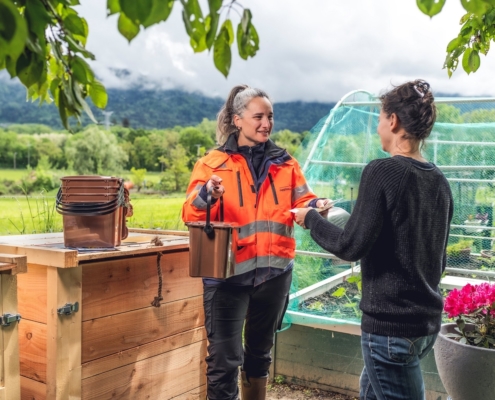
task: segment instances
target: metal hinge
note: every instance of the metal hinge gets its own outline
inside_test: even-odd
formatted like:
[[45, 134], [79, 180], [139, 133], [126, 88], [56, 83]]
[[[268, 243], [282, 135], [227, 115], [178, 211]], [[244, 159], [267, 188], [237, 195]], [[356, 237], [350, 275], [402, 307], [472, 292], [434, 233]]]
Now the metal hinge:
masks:
[[5, 326], [10, 326], [11, 323], [20, 321], [21, 317], [21, 315], [19, 314], [11, 314], [7, 313], [5, 314], [0, 316], [0, 326], [4, 327]]
[[67, 303], [62, 307], [57, 309], [57, 313], [60, 315], [70, 315], [73, 313], [78, 311], [79, 309], [79, 303], [77, 302], [73, 303]]

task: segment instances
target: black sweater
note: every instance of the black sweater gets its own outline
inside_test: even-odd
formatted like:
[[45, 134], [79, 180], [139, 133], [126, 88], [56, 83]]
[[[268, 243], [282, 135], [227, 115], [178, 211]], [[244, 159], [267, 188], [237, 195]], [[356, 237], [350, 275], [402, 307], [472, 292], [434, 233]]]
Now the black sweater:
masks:
[[352, 261], [361, 260], [362, 286], [362, 296], [360, 307], [363, 312], [361, 328], [364, 332], [381, 335], [410, 337], [430, 335], [439, 332], [443, 302], [438, 286], [446, 264], [446, 247], [453, 210], [453, 200], [449, 185], [445, 177], [435, 165], [400, 156], [376, 160], [369, 163], [363, 171], [356, 205], [348, 222], [343, 230], [330, 223], [315, 211], [308, 211], [304, 223], [311, 231], [311, 236], [321, 247], [345, 260]]

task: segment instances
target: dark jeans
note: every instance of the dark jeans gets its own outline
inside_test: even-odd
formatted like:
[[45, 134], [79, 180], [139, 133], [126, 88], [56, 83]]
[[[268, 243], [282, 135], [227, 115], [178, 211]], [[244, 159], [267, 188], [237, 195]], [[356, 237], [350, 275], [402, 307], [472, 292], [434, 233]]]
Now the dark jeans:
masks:
[[[287, 305], [292, 276], [292, 270], [254, 287], [250, 286], [236, 286], [225, 284], [218, 286], [204, 286], [204, 300], [205, 322], [209, 345], [206, 359], [207, 367], [207, 391], [208, 399], [215, 400], [236, 400], [238, 396], [238, 369], [240, 365], [249, 377], [267, 377], [271, 361], [271, 349], [274, 343], [275, 331], [280, 328]], [[244, 349], [243, 346], [243, 327], [244, 329]]]
[[361, 341], [364, 363], [365, 365], [360, 380], [360, 400], [424, 400], [425, 396], [424, 384], [420, 366], [420, 361], [432, 348], [437, 336], [433, 335], [421, 337], [389, 337], [362, 332]]

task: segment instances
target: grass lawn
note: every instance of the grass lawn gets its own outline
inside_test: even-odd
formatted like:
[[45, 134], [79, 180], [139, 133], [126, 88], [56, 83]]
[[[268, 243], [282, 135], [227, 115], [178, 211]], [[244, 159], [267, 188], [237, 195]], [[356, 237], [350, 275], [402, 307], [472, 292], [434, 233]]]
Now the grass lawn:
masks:
[[[23, 196], [10, 196], [0, 197], [0, 235], [41, 233], [50, 231], [55, 232], [62, 232], [62, 216], [55, 211], [55, 198], [51, 196], [31, 196], [27, 198]], [[185, 230], [186, 228], [181, 219], [181, 208], [184, 201], [184, 196], [171, 198], [164, 198], [137, 196], [134, 199], [131, 193], [131, 201], [134, 211], [134, 216], [128, 219], [128, 226], [140, 228], [155, 228], [179, 230]]]
[[28, 174], [28, 170], [24, 168], [20, 169], [0, 169], [0, 180], [7, 180], [16, 181], [20, 180]]

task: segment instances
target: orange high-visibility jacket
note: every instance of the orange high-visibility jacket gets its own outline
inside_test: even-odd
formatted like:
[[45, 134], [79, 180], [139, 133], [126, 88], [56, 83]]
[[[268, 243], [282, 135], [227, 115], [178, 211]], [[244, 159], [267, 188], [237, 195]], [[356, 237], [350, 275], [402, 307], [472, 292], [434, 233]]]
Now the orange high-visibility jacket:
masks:
[[[295, 256], [295, 247], [293, 214], [289, 211], [293, 208], [306, 207], [310, 200], [318, 197], [310, 191], [297, 161], [271, 141], [265, 143], [266, 162], [258, 181], [258, 187], [245, 157], [237, 152], [235, 137], [231, 135], [225, 145], [215, 150], [198, 160], [193, 170], [182, 212], [183, 222], [206, 221], [206, 202], [198, 195], [200, 190], [213, 174], [219, 176], [225, 189], [223, 197], [224, 205], [224, 222], [236, 222], [240, 228], [239, 230], [236, 257], [235, 275], [239, 275], [253, 270], [257, 268], [268, 267], [284, 269]], [[219, 200], [211, 208], [212, 220], [218, 220]]]

